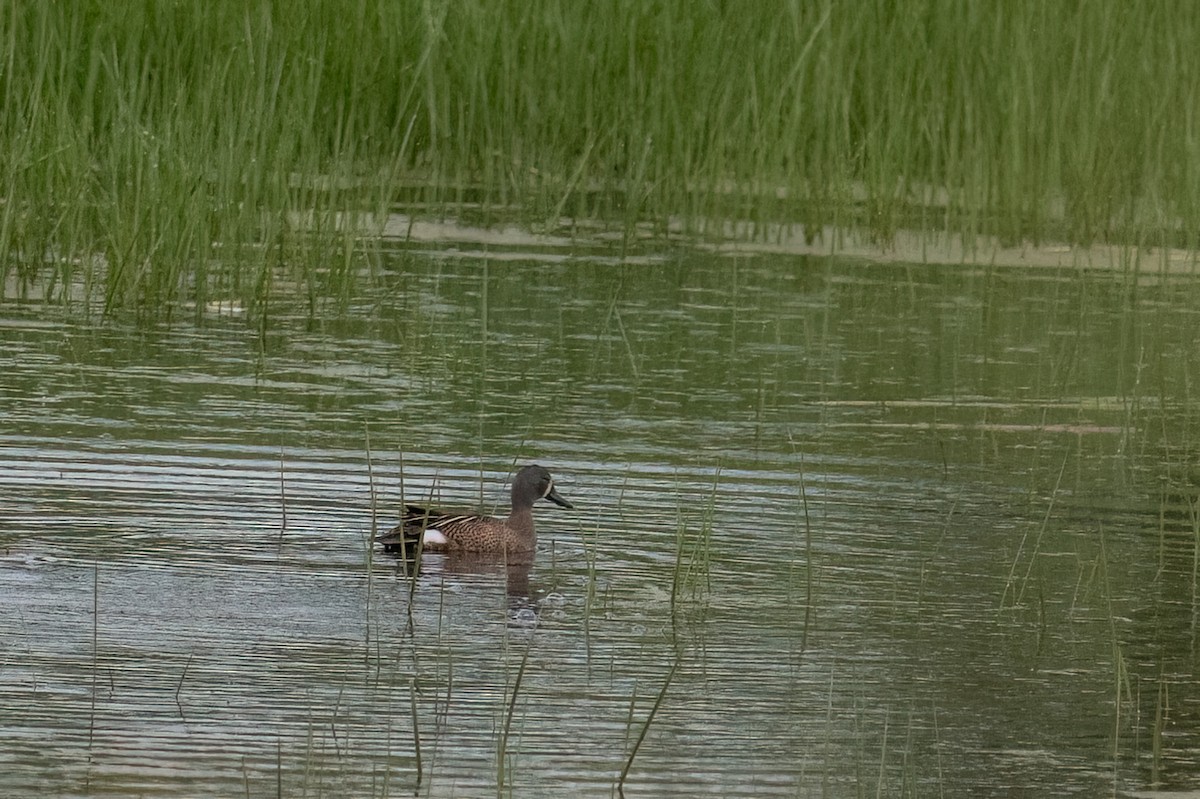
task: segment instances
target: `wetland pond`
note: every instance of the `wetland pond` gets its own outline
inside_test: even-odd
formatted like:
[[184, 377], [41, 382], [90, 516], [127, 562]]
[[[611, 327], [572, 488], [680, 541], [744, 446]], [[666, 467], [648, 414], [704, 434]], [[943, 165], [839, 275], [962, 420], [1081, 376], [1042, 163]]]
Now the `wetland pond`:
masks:
[[[1200, 784], [1200, 729], [1194, 391], [1200, 368], [1200, 282], [1192, 276], [1054, 268], [882, 265], [823, 257], [675, 253], [635, 265], [569, 253], [472, 253], [451, 247], [397, 250], [380, 263], [379, 285], [331, 320], [276, 308], [265, 331], [216, 312], [201, 325], [90, 324], [11, 299], [0, 307], [0, 796], [615, 796], [624, 769], [624, 796], [891, 796], [1158, 795]], [[502, 510], [515, 464], [543, 463], [574, 510], [538, 504], [539, 549], [531, 568], [429, 554], [417, 575], [369, 544], [373, 533], [395, 523], [402, 498]]]

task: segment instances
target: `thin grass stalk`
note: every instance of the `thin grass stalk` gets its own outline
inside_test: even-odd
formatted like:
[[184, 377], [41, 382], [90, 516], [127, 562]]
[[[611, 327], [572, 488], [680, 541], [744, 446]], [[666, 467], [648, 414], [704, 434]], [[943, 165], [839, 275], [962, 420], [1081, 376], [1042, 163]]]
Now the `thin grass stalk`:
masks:
[[822, 771], [822, 795], [829, 796], [832, 783], [833, 755], [832, 751], [838, 738], [834, 728], [834, 698], [835, 676], [834, 670], [830, 668], [829, 683], [826, 700], [825, 733], [822, 749], [822, 762], [824, 767]]
[[1198, 616], [1196, 612], [1200, 598], [1200, 499], [1187, 498], [1192, 537], [1192, 560], [1190, 577], [1190, 603], [1192, 611], [1191, 616], [1192, 621], [1191, 625], [1193, 640], [1195, 639]]
[[672, 575], [670, 609], [673, 637], [677, 628], [679, 596], [682, 589], [684, 569], [683, 563], [684, 559], [684, 550], [687, 528], [680, 509], [677, 523], [676, 538], [676, 550]]
[[617, 784], [618, 790], [623, 796], [623, 789], [626, 779], [638, 752], [657, 714], [664, 702], [667, 691], [671, 684], [683, 657], [683, 650], [676, 650], [675, 658], [669, 671], [642, 726], [631, 750], [619, 775]]
[[373, 594], [373, 573], [375, 542], [378, 532], [378, 496], [375, 482], [369, 422], [364, 422], [364, 439], [368, 480], [370, 519], [371, 519], [365, 555], [366, 579], [366, 592], [364, 612], [365, 628], [365, 637], [364, 646], [366, 657], [370, 659], [371, 633], [371, 609]]
[[489, 280], [489, 259], [485, 257], [482, 260], [482, 269], [480, 291], [480, 343], [479, 388], [477, 396], [477, 425], [478, 459], [481, 470], [479, 485], [480, 496], [477, 505], [482, 508], [484, 504], [484, 484], [482, 470], [484, 459], [484, 425], [487, 412], [488, 376], [489, 300], [488, 296]]
[[88, 738], [89, 752], [94, 741], [98, 684], [98, 618], [99, 576], [98, 561], [94, 561], [93, 568], [93, 582], [92, 611], [93, 617], [92, 640], [92, 679], [90, 705]]
[[722, 469], [719, 462], [713, 474], [713, 480], [707, 503], [699, 537], [696, 543], [690, 568], [696, 574], [695, 580], [703, 580], [704, 597], [711, 595], [712, 587], [711, 579], [712, 535], [714, 526], [720, 477]]
[[599, 537], [599, 520], [597, 520], [591, 542], [584, 536], [584, 551], [587, 574], [587, 583], [585, 591], [583, 615], [583, 625], [585, 660], [586, 673], [590, 676], [592, 663], [591, 656], [592, 652], [591, 643], [591, 616], [594, 609], [597, 597], [597, 561], [596, 548]]
[[876, 797], [881, 798], [889, 794], [885, 789], [886, 781], [886, 770], [888, 750], [889, 725], [890, 717], [890, 710], [885, 707], [882, 734], [876, 791]]
[[442, 714], [442, 723], [444, 728], [448, 715], [453, 692], [453, 657], [450, 653], [447, 658], [445, 703]]
[[279, 453], [279, 486], [281, 518], [279, 533], [279, 546], [282, 547], [283, 538], [287, 529], [287, 508], [285, 474], [285, 465], [284, 448], [281, 443]]
[[329, 722], [330, 738], [333, 743], [334, 751], [334, 755], [336, 759], [341, 759], [342, 755], [342, 748], [338, 738], [337, 730], [336, 726], [337, 722], [337, 717], [341, 709], [345, 688], [345, 681], [339, 687], [337, 696], [331, 711]]
[[1123, 703], [1132, 701], [1133, 691], [1130, 683], [1128, 667], [1125, 660], [1117, 628], [1116, 612], [1113, 606], [1113, 596], [1108, 566], [1105, 527], [1101, 525], [1099, 530], [1100, 550], [1099, 556], [1102, 573], [1104, 596], [1106, 604], [1113, 659], [1114, 697], [1114, 708], [1112, 754], [1113, 775], [1115, 780], [1120, 757], [1120, 747]]
[[937, 705], [935, 701], [932, 707], [933, 740], [936, 759], [936, 773], [939, 789], [939, 796], [945, 796], [945, 775], [943, 759], [943, 746]]
[[304, 755], [302, 760], [304, 768], [302, 783], [307, 785], [313, 777], [314, 773], [318, 767], [315, 748], [315, 723], [311, 717], [305, 731], [305, 748]]
[[173, 697], [182, 718], [183, 714], [183, 710], [180, 700], [181, 691], [189, 669], [194, 656], [194, 651], [190, 652], [187, 660], [183, 668]]
[[807, 644], [813, 610], [813, 536], [805, 480], [805, 474], [803, 453], [800, 457], [799, 489], [804, 523], [805, 581], [805, 605], [800, 647], [801, 655], [807, 651]]
[[[415, 632], [415, 620], [413, 612], [417, 587], [424, 555], [424, 537], [423, 533], [418, 536], [411, 563], [405, 566], [410, 569], [408, 591], [408, 599], [406, 611], [407, 617], [407, 629], [411, 635]], [[441, 615], [444, 603], [444, 582], [439, 585], [439, 603], [438, 634], [440, 639], [441, 625]], [[431, 498], [437, 486], [436, 479], [431, 489]], [[401, 452], [401, 475], [403, 475], [403, 456]], [[401, 477], [402, 488], [401, 490], [403, 499], [403, 477]], [[406, 554], [402, 551], [402, 555]]]
[[1019, 606], [1023, 598], [1040, 550], [1040, 544], [1049, 523], [1050, 516], [1055, 506], [1069, 457], [1069, 452], [1064, 456], [1051, 497], [1038, 529], [1029, 557], [1029, 563], [1019, 589], [1015, 588], [1015, 573], [1029, 533], [1028, 529], [1023, 535], [1015, 554], [1001, 599], [1001, 607], [1011, 592], [1013, 596], [1013, 606]]
[[1169, 686], [1166, 681], [1160, 664], [1160, 672], [1157, 682], [1157, 692], [1155, 704], [1155, 710], [1154, 725], [1151, 732], [1151, 775], [1150, 784], [1152, 788], [1157, 788], [1161, 783], [1161, 771], [1163, 763], [1163, 735], [1168, 714], [1169, 698]]
[[413, 735], [413, 747], [416, 770], [416, 789], [421, 786], [423, 778], [423, 765], [420, 732], [418, 718], [416, 693], [417, 693], [416, 681], [415, 677], [410, 679], [410, 712]]
[[497, 745], [497, 795], [502, 796], [507, 777], [506, 768], [507, 749], [512, 719], [514, 715], [515, 706], [532, 645], [532, 638], [524, 651], [515, 679], [506, 709], [504, 721]]
[[634, 718], [637, 704], [638, 690], [638, 684], [635, 678], [632, 688], [625, 721], [625, 736], [624, 743], [629, 746], [631, 734], [634, 724]]

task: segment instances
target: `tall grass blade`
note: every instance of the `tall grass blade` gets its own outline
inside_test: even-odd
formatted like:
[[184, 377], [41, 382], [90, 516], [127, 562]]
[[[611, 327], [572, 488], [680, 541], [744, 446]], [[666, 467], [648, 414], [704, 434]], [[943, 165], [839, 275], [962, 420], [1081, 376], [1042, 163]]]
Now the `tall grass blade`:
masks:
[[516, 703], [532, 644], [532, 640], [526, 647], [519, 665], [505, 713], [504, 721], [497, 745], [497, 797], [502, 796], [508, 777], [506, 762], [509, 736]]
[[677, 650], [674, 660], [655, 699], [621, 771], [619, 775], [617, 785], [619, 793], [623, 796], [624, 784], [638, 752], [656, 716], [664, 702], [665, 697], [679, 666], [682, 662], [683, 654], [681, 650]]

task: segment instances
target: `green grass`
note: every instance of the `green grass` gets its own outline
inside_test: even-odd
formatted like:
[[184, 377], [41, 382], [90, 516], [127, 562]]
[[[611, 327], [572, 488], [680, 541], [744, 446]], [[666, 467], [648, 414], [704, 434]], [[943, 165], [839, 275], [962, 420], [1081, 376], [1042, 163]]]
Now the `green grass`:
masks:
[[593, 3], [285, 0], [253, 5], [162, 2], [11, 3], [0, 11], [0, 268], [7, 290], [160, 316], [232, 298], [265, 317], [274, 298], [301, 296], [314, 314], [343, 299], [372, 265], [361, 238], [372, 233], [368, 215], [402, 204], [428, 213], [556, 227], [565, 219], [597, 219], [624, 231], [677, 225], [710, 236], [730, 221], [759, 236], [778, 224], [867, 230], [884, 244], [901, 226], [1020, 240], [1196, 245], [1200, 190], [1200, 7], [1183, 2], [814, 2], [739, 4], [605, 0]]

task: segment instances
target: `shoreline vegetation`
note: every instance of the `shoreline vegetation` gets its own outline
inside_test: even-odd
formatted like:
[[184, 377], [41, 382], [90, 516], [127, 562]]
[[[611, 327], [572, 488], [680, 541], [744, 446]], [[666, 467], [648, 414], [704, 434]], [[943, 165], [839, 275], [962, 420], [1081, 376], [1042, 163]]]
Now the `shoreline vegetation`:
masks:
[[307, 295], [313, 313], [348, 296], [374, 269], [371, 241], [400, 215], [487, 230], [511, 226], [538, 234], [631, 242], [684, 239], [708, 246], [778, 246], [785, 239], [820, 252], [837, 252], [844, 237], [882, 252], [921, 252], [926, 241], [953, 241], [960, 250], [1116, 247], [1118, 252], [1158, 250], [1163, 264], [1188, 261], [1200, 243], [1200, 7], [1187, 2], [838, 2], [718, 3], [617, 1], [587, 3], [286, 0], [252, 6], [187, 2], [10, 4], [0, 13], [0, 257], [0, 288], [11, 295], [168, 317], [218, 301], [236, 301], [261, 316], [279, 292]]

